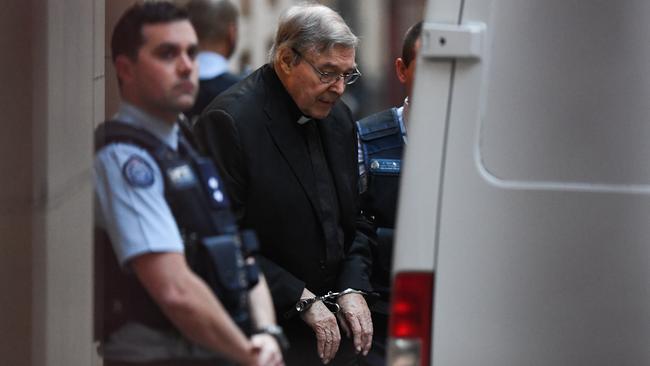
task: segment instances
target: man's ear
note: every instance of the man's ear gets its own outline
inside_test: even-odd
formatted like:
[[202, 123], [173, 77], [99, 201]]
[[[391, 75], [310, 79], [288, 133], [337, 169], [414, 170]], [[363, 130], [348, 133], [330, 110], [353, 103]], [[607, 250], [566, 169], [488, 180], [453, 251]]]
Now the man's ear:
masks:
[[407, 68], [408, 68], [401, 57], [398, 57], [395, 61], [395, 68], [396, 74], [400, 82], [403, 84], [405, 83], [407, 78], [406, 73]]
[[133, 80], [134, 76], [134, 72], [133, 68], [134, 64], [132, 60], [125, 55], [120, 55], [115, 58], [114, 64], [117, 76], [121, 83], [127, 83], [132, 80]]
[[294, 66], [295, 54], [289, 47], [281, 47], [278, 51], [277, 59], [281, 69], [285, 74], [289, 74]]
[[232, 22], [228, 24], [228, 37], [233, 46], [237, 43], [238, 35], [238, 27], [237, 22]]
[[237, 46], [238, 36], [238, 27], [237, 22], [232, 22], [228, 24], [227, 37], [227, 41], [229, 49], [228, 52], [227, 57], [229, 58], [234, 52]]

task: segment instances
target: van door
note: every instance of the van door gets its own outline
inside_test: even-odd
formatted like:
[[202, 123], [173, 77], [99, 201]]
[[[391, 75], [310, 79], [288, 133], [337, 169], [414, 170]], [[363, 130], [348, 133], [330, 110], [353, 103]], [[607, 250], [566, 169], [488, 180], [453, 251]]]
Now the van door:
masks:
[[606, 1], [526, 0], [430, 0], [413, 95], [408, 147], [404, 162], [394, 260], [394, 273], [435, 272], [434, 288], [429, 295], [433, 302], [430, 360], [434, 365], [650, 365], [650, 142], [650, 2], [643, 0]]

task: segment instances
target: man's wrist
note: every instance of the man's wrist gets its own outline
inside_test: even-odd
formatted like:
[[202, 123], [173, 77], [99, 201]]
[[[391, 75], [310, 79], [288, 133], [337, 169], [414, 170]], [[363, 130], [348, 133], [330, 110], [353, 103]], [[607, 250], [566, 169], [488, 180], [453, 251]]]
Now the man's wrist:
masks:
[[258, 328], [253, 334], [266, 334], [270, 335], [275, 338], [279, 346], [284, 350], [288, 349], [289, 345], [288, 339], [286, 337], [283, 331], [282, 327], [275, 324], [271, 324]]
[[316, 301], [321, 301], [320, 297], [316, 296], [309, 298], [303, 298], [298, 301], [295, 306], [295, 310], [299, 313], [302, 313], [308, 310]]
[[375, 292], [371, 292], [350, 288], [348, 288], [338, 293], [337, 300], [337, 302], [341, 300], [346, 295], [353, 294], [357, 294], [362, 296], [368, 305], [372, 304], [373, 303], [379, 298], [379, 294]]
[[340, 292], [339, 291], [337, 298], [339, 298], [348, 294], [352, 294], [352, 293], [361, 295], [366, 296], [368, 295], [368, 293], [364, 291], [351, 288], [348, 288], [344, 290]]

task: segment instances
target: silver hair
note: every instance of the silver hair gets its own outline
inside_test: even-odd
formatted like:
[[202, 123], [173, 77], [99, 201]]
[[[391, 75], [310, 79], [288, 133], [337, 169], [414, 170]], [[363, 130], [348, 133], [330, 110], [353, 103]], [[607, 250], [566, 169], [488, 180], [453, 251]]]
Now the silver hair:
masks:
[[335, 46], [341, 46], [345, 48], [356, 48], [359, 40], [357, 36], [353, 34], [349, 27], [338, 13], [326, 6], [313, 3], [303, 3], [291, 7], [280, 17], [275, 39], [269, 54], [269, 61], [274, 63], [279, 49], [284, 46], [291, 47], [304, 54], [310, 51], [315, 51], [319, 53], [325, 52]]

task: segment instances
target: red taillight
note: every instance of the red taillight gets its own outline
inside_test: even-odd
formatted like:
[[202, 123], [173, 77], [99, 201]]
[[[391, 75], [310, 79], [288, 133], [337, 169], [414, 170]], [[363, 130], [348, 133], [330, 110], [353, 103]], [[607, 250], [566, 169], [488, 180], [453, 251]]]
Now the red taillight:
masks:
[[430, 272], [401, 272], [396, 275], [393, 287], [390, 320], [390, 336], [396, 345], [399, 341], [419, 343], [419, 354], [417, 358], [421, 360], [421, 366], [429, 366], [430, 354], [432, 311], [433, 287], [434, 275]]

